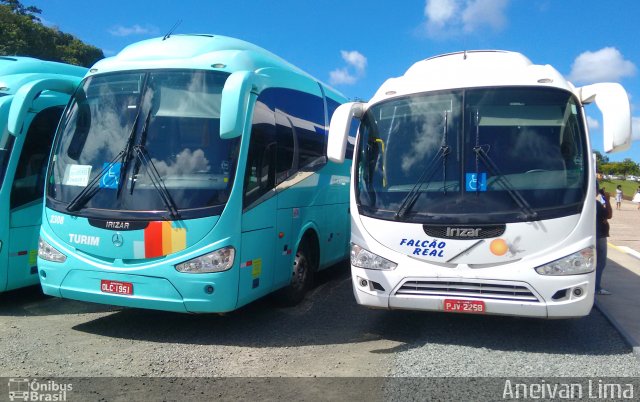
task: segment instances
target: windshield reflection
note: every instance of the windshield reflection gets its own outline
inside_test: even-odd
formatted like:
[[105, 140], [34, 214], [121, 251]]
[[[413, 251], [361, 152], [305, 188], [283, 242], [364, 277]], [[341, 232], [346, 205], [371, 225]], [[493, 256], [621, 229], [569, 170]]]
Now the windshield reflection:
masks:
[[[131, 72], [89, 77], [75, 95], [61, 126], [61, 133], [52, 158], [52, 176], [47, 194], [51, 203], [69, 203], [96, 177], [97, 188], [89, 198], [83, 200], [79, 214], [95, 215], [100, 210], [123, 210], [144, 212], [163, 211], [167, 209], [166, 198], [173, 200], [178, 210], [190, 210], [222, 206], [227, 201], [235, 169], [239, 139], [223, 140], [219, 138], [220, 99], [222, 88], [229, 74], [214, 72], [172, 70], [168, 71]], [[162, 180], [154, 180], [146, 168], [140, 168], [140, 162], [133, 150], [136, 146], [143, 152]], [[158, 184], [166, 188], [167, 193], [161, 194], [157, 191]], [[201, 210], [195, 214], [207, 214]]]
[[[384, 219], [401, 219], [405, 221], [451, 223], [525, 221], [535, 218], [544, 219], [578, 213], [581, 209], [586, 189], [586, 144], [580, 109], [570, 93], [558, 89], [557, 88], [489, 88], [420, 94], [388, 101], [372, 106], [362, 120], [358, 145], [356, 177], [356, 197], [362, 214]], [[437, 169], [430, 167], [429, 178], [423, 173], [434, 160], [438, 160]], [[437, 157], [443, 146], [449, 151], [446, 158]]]

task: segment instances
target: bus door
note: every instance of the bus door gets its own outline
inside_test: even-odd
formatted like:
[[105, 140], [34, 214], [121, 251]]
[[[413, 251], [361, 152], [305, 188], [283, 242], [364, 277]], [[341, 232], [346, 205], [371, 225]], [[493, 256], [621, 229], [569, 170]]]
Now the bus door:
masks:
[[6, 123], [9, 110], [13, 96], [10, 95], [0, 98], [0, 291], [5, 291], [7, 283], [7, 272], [8, 252], [9, 212], [7, 207], [9, 200], [9, 191], [4, 189], [10, 187], [10, 182], [5, 185], [6, 175], [15, 137], [9, 134], [6, 128]]
[[37, 283], [37, 269], [36, 265], [38, 244], [38, 238], [42, 214], [42, 202], [46, 171], [46, 167], [55, 131], [64, 106], [56, 106], [44, 109], [34, 115], [30, 113], [25, 122], [28, 126], [26, 134], [16, 138], [12, 156], [18, 160], [13, 171], [9, 207], [9, 242], [8, 265], [7, 288], [11, 289]]
[[60, 77], [37, 80], [20, 88], [14, 96], [6, 119], [8, 132], [13, 143], [2, 188], [0, 198], [3, 202], [2, 208], [9, 208], [8, 217], [8, 227], [4, 227], [7, 238], [1, 239], [6, 250], [7, 265], [0, 265], [0, 271], [6, 269], [5, 273], [0, 272], [0, 277], [6, 277], [6, 285], [4, 291], [38, 283], [37, 268], [37, 252], [43, 205], [43, 195], [47, 164], [57, 126], [70, 94], [80, 82], [80, 77]]
[[240, 274], [238, 294], [238, 305], [243, 305], [272, 291], [273, 287], [274, 259], [275, 253], [277, 196], [275, 198], [275, 176], [276, 146], [273, 119], [273, 114], [268, 111], [262, 103], [256, 102], [245, 172], [244, 185], [241, 245], [239, 252], [240, 256]]

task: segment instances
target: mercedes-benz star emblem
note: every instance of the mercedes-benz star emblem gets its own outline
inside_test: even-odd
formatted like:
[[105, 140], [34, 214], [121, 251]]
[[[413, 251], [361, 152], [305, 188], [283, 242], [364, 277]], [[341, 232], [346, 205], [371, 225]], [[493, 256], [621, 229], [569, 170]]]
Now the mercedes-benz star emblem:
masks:
[[117, 233], [112, 236], [112, 242], [114, 246], [118, 247], [122, 246], [123, 242], [123, 236], [119, 233]]

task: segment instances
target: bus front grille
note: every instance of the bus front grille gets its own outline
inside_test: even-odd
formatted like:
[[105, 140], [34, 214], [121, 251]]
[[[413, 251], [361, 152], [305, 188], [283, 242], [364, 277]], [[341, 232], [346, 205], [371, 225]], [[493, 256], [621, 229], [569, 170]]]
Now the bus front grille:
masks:
[[534, 294], [528, 287], [521, 285], [498, 283], [468, 282], [415, 280], [407, 280], [395, 293], [396, 296], [430, 296], [454, 298], [471, 298], [510, 301], [533, 302], [540, 302]]

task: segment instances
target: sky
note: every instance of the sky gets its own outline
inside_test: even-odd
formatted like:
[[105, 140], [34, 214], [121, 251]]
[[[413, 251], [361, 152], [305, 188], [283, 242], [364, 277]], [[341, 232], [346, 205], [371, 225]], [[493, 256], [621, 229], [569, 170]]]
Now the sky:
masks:
[[[103, 50], [105, 56], [113, 56], [130, 43], [163, 35], [179, 22], [173, 33], [205, 33], [229, 36], [248, 41], [267, 49], [337, 89], [349, 98], [368, 100], [387, 78], [400, 76], [415, 62], [435, 55], [465, 50], [495, 49], [516, 51], [525, 54], [534, 64], [550, 64], [577, 86], [601, 82], [618, 82], [625, 87], [631, 102], [634, 139], [630, 150], [606, 155], [614, 162], [629, 158], [640, 163], [640, 25], [637, 18], [640, 14], [640, 0], [369, 0], [365, 1], [343, 0], [156, 0], [152, 1], [118, 0], [91, 2], [76, 0], [22, 0], [23, 5], [42, 9], [41, 20], [45, 25], [55, 27]], [[602, 117], [594, 105], [587, 106], [592, 148], [602, 152]]]

